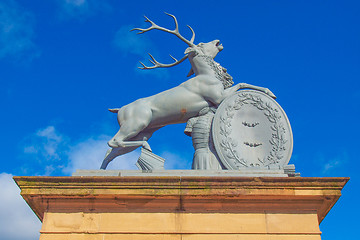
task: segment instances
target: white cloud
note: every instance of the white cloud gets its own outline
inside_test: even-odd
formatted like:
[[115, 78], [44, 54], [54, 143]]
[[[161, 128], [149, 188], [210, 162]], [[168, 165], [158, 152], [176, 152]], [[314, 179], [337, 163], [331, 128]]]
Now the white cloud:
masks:
[[104, 0], [57, 0], [60, 5], [61, 10], [60, 11], [60, 17], [64, 19], [74, 18], [83, 19], [90, 16], [102, 11], [109, 11], [111, 8], [109, 4]]
[[39, 130], [27, 140], [30, 144], [25, 144], [23, 152], [27, 154], [31, 154], [36, 155], [39, 161], [47, 160], [48, 162], [53, 161], [60, 161], [61, 157], [59, 153], [63, 154], [66, 150], [67, 138], [63, 136], [56, 131], [54, 126], [49, 126]]
[[325, 163], [323, 167], [322, 172], [324, 174], [330, 173], [334, 171], [340, 167], [341, 167], [342, 163], [342, 161], [345, 159], [341, 159], [337, 157], [331, 159], [326, 163]]
[[13, 0], [5, 0], [0, 2], [0, 58], [11, 57], [16, 59], [29, 60], [39, 56], [39, 51], [33, 41], [34, 37], [34, 18], [32, 13], [23, 9]]
[[65, 0], [65, 3], [69, 5], [80, 7], [86, 5], [88, 5], [88, 2], [85, 0]]
[[324, 165], [323, 169], [323, 173], [326, 173], [334, 169], [339, 166], [341, 162], [340, 163], [339, 159], [332, 159], [332, 160]]
[[[83, 141], [75, 145], [69, 152], [68, 156], [69, 160], [69, 164], [64, 170], [65, 173], [70, 174], [74, 172], [78, 169], [99, 169], [104, 158], [106, 152], [109, 148], [107, 145], [107, 141], [112, 137], [103, 135], [95, 138], [90, 138]], [[135, 151], [122, 156], [121, 156], [113, 160], [109, 165], [107, 169], [136, 169], [135, 163], [140, 155], [139, 151]]]
[[86, 13], [89, 11], [90, 11], [89, 1], [85, 0], [62, 0], [62, 4], [63, 8], [67, 13], [71, 15], [82, 14]]
[[32, 172], [37, 175], [44, 175], [61, 174], [64, 168], [68, 161], [67, 156], [69, 149], [69, 138], [61, 134], [56, 130], [54, 126], [50, 126], [39, 130], [35, 133], [28, 137], [23, 141], [23, 151], [26, 156], [27, 162], [23, 165], [28, 172]]
[[32, 240], [39, 239], [39, 231], [41, 227], [41, 223], [39, 220], [26, 203], [22, 198], [20, 194], [20, 190], [12, 178], [13, 176], [10, 174], [4, 173], [0, 173], [0, 225], [1, 239], [8, 240], [21, 240], [25, 239]]
[[27, 146], [25, 147], [24, 148], [24, 153], [31, 153], [29, 154], [34, 153], [34, 154], [38, 153], [38, 150], [34, 147], [36, 146]]
[[63, 139], [62, 138], [59, 134], [55, 132], [55, 127], [53, 126], [49, 126], [44, 129], [39, 130], [37, 133], [38, 136], [47, 138], [49, 140], [53, 140], [57, 142], [59, 142]]
[[[25, 144], [23, 151], [27, 155], [27, 159], [35, 160], [41, 166], [37, 166], [33, 160], [30, 166], [34, 168], [33, 172], [38, 175], [59, 175], [66, 174], [70, 175], [78, 169], [91, 169], [95, 170], [99, 169], [104, 158], [106, 152], [109, 148], [107, 142], [111, 137], [106, 135], [92, 136], [80, 141], [76, 140], [75, 141], [57, 131], [53, 125], [39, 130], [34, 134], [25, 140], [25, 142], [30, 142], [30, 144]], [[110, 163], [108, 169], [137, 169], [135, 164], [140, 154], [138, 149], [136, 151], [120, 156]]]
[[45, 139], [45, 141], [43, 147], [45, 154], [43, 154], [49, 158], [54, 158], [59, 159], [59, 155], [56, 153], [59, 146], [63, 141], [63, 137], [55, 131], [55, 130], [54, 126], [49, 126], [46, 128], [38, 131], [36, 135]]
[[326, 175], [342, 174], [347, 163], [349, 159], [349, 157], [346, 151], [342, 151], [344, 152], [339, 152], [330, 157], [326, 156], [322, 154], [318, 154], [317, 159], [322, 166], [322, 174]]

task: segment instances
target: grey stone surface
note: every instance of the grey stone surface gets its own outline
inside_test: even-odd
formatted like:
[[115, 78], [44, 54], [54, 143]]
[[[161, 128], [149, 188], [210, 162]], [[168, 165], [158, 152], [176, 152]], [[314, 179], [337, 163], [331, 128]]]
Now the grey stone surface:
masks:
[[141, 154], [136, 164], [139, 170], [143, 170], [147, 171], [152, 170], [164, 170], [164, 165], [165, 159], [164, 159], [157, 155], [144, 148], [141, 149]]
[[151, 176], [155, 177], [160, 176], [201, 176], [208, 177], [212, 176], [225, 177], [286, 177], [290, 176], [283, 171], [285, 170], [260, 170], [250, 169], [248, 170], [187, 170], [155, 170], [151, 171], [131, 170], [78, 170], [71, 176], [124, 176], [122, 177], [128, 176], [147, 177]]
[[[216, 107], [227, 97], [231, 95], [240, 89], [249, 88], [262, 91], [272, 97], [276, 97], [269, 89], [255, 86], [244, 83], [240, 83], [233, 86], [232, 77], [228, 74], [226, 69], [213, 60], [219, 52], [223, 50], [223, 47], [219, 40], [215, 40], [205, 43], [194, 44], [195, 34], [191, 28], [189, 27], [193, 33], [192, 39], [188, 40], [179, 33], [177, 20], [173, 15], [167, 14], [175, 20], [175, 30], [170, 30], [159, 26], [147, 18], [146, 22], [151, 24], [150, 28], [144, 29], [139, 28], [133, 29], [143, 33], [155, 29], [172, 34], [176, 36], [189, 46], [185, 51], [185, 56], [180, 60], [170, 64], [161, 64], [150, 55], [153, 66], [149, 67], [143, 64], [143, 69], [150, 69], [167, 67], [171, 67], [176, 65], [187, 59], [189, 60], [192, 68], [188, 76], [194, 74], [196, 75], [178, 86], [149, 97], [139, 99], [123, 107], [109, 110], [117, 114], [117, 119], [121, 126], [119, 131], [115, 135], [107, 144], [112, 148], [107, 153], [100, 169], [106, 169], [108, 163], [118, 156], [132, 151], [141, 146], [149, 150], [151, 150], [147, 141], [156, 130], [169, 124], [184, 123], [190, 119], [197, 116], [201, 110], [207, 107]], [[228, 86], [225, 90], [224, 85]]]
[[267, 95], [259, 91], [247, 90], [236, 92], [236, 93], [224, 100], [219, 107], [216, 112], [213, 122], [212, 132], [216, 151], [222, 164], [228, 169], [249, 169], [253, 168], [264, 169], [283, 169], [288, 163], [292, 154], [293, 142], [291, 127], [287, 117], [285, 113], [277, 102]]
[[291, 164], [284, 166], [284, 173], [288, 175], [290, 177], [300, 177], [300, 173], [296, 173], [295, 170], [295, 165]]
[[215, 108], [205, 108], [200, 112], [200, 116], [189, 119], [186, 126], [185, 130], [185, 134], [192, 137], [193, 146], [195, 150], [193, 158], [192, 169], [201, 170], [221, 170], [222, 168], [215, 149], [213, 143], [211, 136], [211, 129], [212, 121], [214, 116]]

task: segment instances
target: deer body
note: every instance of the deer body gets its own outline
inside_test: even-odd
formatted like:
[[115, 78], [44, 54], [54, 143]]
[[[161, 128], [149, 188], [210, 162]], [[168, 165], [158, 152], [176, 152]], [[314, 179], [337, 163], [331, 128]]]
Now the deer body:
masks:
[[218, 105], [221, 101], [221, 94], [224, 90], [223, 84], [216, 78], [214, 73], [210, 72], [200, 74], [175, 87], [155, 95], [145, 98], [140, 99], [121, 108], [118, 113], [120, 123], [124, 121], [124, 117], [135, 105], [139, 105], [142, 108], [147, 108], [151, 109], [153, 118], [148, 127], [161, 127], [169, 124], [169, 123], [182, 123], [187, 121], [188, 119], [197, 115], [199, 111], [205, 107], [213, 105]]
[[120, 129], [108, 143], [111, 148], [108, 151], [102, 164], [101, 169], [106, 169], [108, 163], [118, 156], [129, 152], [141, 146], [151, 151], [150, 147], [147, 141], [155, 131], [164, 126], [179, 123], [185, 123], [191, 118], [197, 116], [200, 111], [206, 107], [217, 107], [223, 99], [242, 88], [251, 88], [263, 91], [275, 97], [268, 89], [255, 86], [243, 83], [230, 87], [224, 87], [224, 83], [219, 78], [219, 74], [227, 74], [225, 69], [212, 60], [223, 48], [218, 39], [207, 43], [193, 44], [194, 36], [194, 31], [191, 41], [184, 39], [181, 35], [179, 36], [176, 18], [173, 15], [167, 14], [174, 18], [176, 26], [175, 30], [171, 31], [160, 27], [148, 19], [146, 20], [153, 25], [147, 29], [136, 29], [142, 33], [153, 29], [157, 29], [175, 34], [190, 46], [185, 52], [186, 56], [172, 64], [162, 64], [156, 61], [151, 55], [153, 66], [148, 68], [142, 63], [144, 69], [151, 69], [159, 67], [168, 67], [176, 65], [188, 58], [192, 67], [191, 73], [195, 73], [195, 77], [192, 78], [175, 87], [152, 96], [136, 100], [136, 101], [117, 109], [109, 110], [117, 113], [117, 117]]

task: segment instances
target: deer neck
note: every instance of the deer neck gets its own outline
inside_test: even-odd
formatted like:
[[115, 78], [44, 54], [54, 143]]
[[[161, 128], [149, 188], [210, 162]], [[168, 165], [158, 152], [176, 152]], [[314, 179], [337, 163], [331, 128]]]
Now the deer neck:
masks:
[[209, 56], [205, 55], [198, 54], [191, 59], [190, 60], [192, 67], [196, 76], [199, 75], [214, 75], [214, 71], [211, 67], [211, 62], [214, 62], [213, 58]]
[[193, 70], [196, 76], [201, 75], [210, 75], [217, 78], [217, 79], [223, 83], [225, 89], [233, 85], [233, 79], [227, 72], [227, 70], [218, 63], [214, 61], [214, 59], [210, 56], [198, 54], [190, 60]]

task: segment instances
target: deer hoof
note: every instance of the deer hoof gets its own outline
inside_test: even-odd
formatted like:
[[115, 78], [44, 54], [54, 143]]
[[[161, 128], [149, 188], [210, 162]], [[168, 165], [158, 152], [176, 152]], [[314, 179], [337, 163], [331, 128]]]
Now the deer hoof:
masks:
[[149, 144], [145, 141], [144, 140], [143, 147], [144, 148], [150, 151], [151, 153], [152, 151]]
[[265, 93], [271, 97], [275, 99], [277, 98], [269, 89], [265, 89]]

